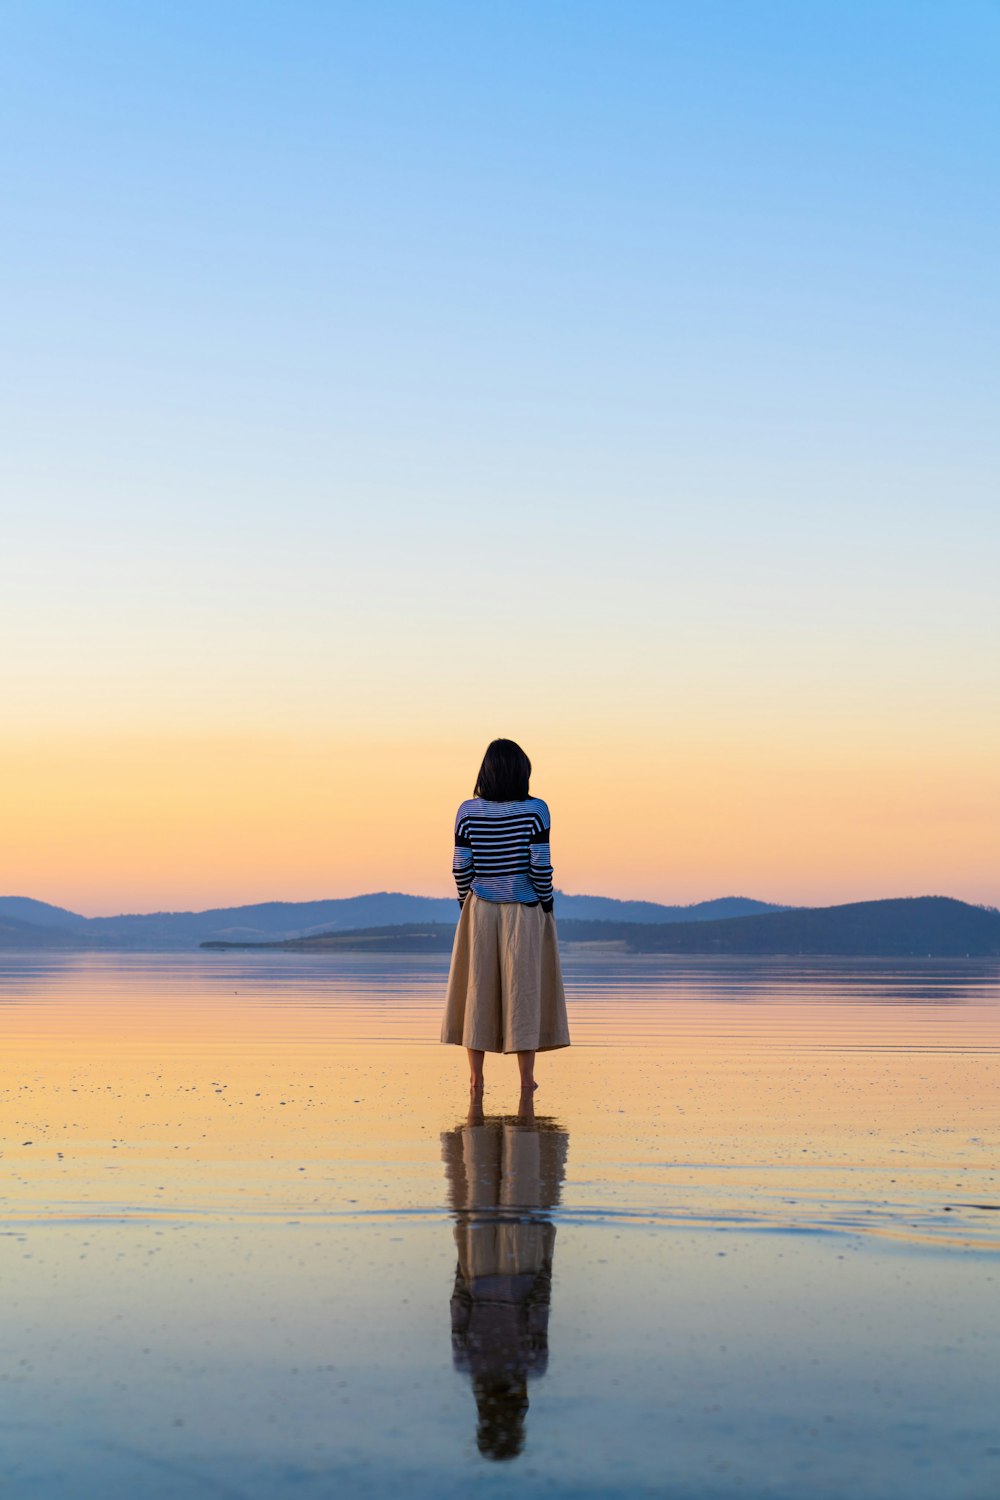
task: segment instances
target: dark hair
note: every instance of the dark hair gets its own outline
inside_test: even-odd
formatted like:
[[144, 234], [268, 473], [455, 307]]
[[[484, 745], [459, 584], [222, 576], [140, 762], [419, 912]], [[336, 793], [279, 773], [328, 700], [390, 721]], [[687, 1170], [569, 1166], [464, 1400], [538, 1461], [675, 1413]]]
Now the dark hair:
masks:
[[513, 741], [506, 739], [495, 739], [488, 747], [479, 771], [473, 796], [492, 801], [520, 801], [528, 798], [531, 763], [524, 751]]
[[525, 1440], [524, 1423], [529, 1404], [524, 1375], [513, 1372], [509, 1377], [502, 1374], [490, 1374], [473, 1377], [473, 1388], [478, 1410], [477, 1445], [481, 1454], [490, 1460], [500, 1462], [515, 1458], [522, 1452]]

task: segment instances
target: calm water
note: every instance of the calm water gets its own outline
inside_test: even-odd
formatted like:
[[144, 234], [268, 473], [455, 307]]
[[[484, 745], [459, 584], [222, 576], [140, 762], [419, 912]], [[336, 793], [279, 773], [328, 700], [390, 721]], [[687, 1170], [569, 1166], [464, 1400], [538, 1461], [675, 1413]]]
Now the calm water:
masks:
[[989, 965], [804, 963], [567, 956], [573, 1049], [541, 1058], [535, 1120], [519, 1117], [514, 1059], [488, 1059], [484, 1119], [466, 1119], [464, 1057], [435, 1041], [446, 960], [221, 955], [10, 958], [0, 962], [2, 1085], [0, 1493], [6, 1496], [379, 1496], [540, 1495], [995, 1500], [1000, 1493], [1000, 1172], [1000, 973]]

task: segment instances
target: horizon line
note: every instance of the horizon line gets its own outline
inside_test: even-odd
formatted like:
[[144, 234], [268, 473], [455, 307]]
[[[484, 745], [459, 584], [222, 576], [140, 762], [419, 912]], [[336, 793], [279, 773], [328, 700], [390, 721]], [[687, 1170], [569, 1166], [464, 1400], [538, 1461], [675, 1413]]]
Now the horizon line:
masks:
[[[452, 902], [458, 899], [453, 895], [435, 895], [387, 889], [358, 892], [348, 896], [313, 897], [290, 899], [280, 897], [223, 905], [219, 904], [202, 907], [163, 907], [142, 911], [123, 910], [89, 915], [41, 898], [11, 893], [0, 896], [0, 901], [28, 901], [87, 921], [186, 915], [196, 916], [217, 911], [237, 911], [268, 906], [304, 906], [356, 901], [378, 896], [401, 897], [408, 899]], [[941, 892], [924, 892], [914, 895], [859, 897], [813, 905], [807, 903], [775, 901], [737, 894], [701, 898], [691, 901], [666, 901], [648, 897], [629, 897], [607, 896], [597, 892], [570, 892], [556, 886], [554, 895], [576, 899], [594, 899], [624, 905], [641, 905], [684, 910], [723, 901], [743, 900], [785, 910], [822, 910], [836, 907], [884, 901], [912, 900], [929, 898], [953, 900], [988, 910], [1000, 909], [989, 901], [970, 901]]]

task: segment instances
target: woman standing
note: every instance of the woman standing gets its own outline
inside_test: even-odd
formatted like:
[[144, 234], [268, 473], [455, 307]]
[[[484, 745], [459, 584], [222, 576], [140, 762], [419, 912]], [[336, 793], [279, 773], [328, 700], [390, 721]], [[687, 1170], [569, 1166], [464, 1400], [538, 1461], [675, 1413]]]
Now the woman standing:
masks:
[[523, 1093], [534, 1091], [534, 1053], [570, 1045], [554, 918], [549, 811], [544, 801], [529, 796], [530, 760], [515, 742], [501, 738], [490, 743], [480, 769], [473, 798], [460, 804], [456, 818], [453, 870], [461, 913], [453, 947], [441, 1041], [467, 1047], [473, 1095], [483, 1090], [484, 1052], [517, 1053]]

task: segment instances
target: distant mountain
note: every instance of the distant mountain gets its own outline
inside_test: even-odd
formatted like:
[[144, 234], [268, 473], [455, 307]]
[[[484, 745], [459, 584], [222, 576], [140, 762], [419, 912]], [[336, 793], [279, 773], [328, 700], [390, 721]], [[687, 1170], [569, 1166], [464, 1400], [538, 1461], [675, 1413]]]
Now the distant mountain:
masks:
[[217, 940], [203, 943], [201, 947], [206, 950], [252, 949], [296, 953], [372, 952], [390, 954], [395, 953], [411, 955], [430, 953], [450, 953], [453, 944], [456, 924], [431, 922], [382, 926], [338, 932], [330, 932], [292, 939], [262, 943], [248, 943]]
[[593, 920], [648, 924], [668, 922], [699, 922], [785, 910], [791, 908], [744, 897], [724, 897], [684, 906], [666, 905], [644, 901], [632, 901], [588, 895], [568, 895], [556, 892], [556, 911], [560, 920], [588, 921]]
[[2, 897], [0, 901], [0, 920], [7, 918], [41, 927], [59, 927], [69, 930], [81, 930], [87, 926], [88, 919], [69, 910], [27, 897]]
[[87, 931], [107, 946], [163, 949], [196, 947], [201, 941], [227, 937], [244, 941], [257, 941], [305, 935], [309, 933], [415, 921], [451, 920], [458, 904], [445, 898], [426, 898], [397, 893], [384, 892], [347, 898], [302, 902], [271, 902], [193, 912], [169, 912], [90, 919]]
[[[559, 928], [563, 941], [614, 944], [633, 952], [871, 956], [1000, 956], [1000, 912], [943, 897], [909, 898], [856, 903], [824, 908], [783, 908], [736, 896], [683, 907], [556, 893]], [[156, 951], [192, 950], [200, 944], [271, 945], [286, 943], [319, 951], [350, 947], [391, 951], [438, 951], [449, 946], [459, 908], [454, 900], [381, 892], [349, 898], [297, 903], [275, 902], [203, 911], [90, 918], [26, 897], [0, 897], [0, 949], [122, 949]]]
[[871, 957], [1000, 957], [1000, 911], [944, 897], [919, 897], [852, 903], [826, 908], [797, 909], [703, 923], [678, 923], [655, 926], [604, 922], [559, 925], [566, 940], [590, 942], [622, 942], [630, 951], [651, 953]]
[[[458, 909], [454, 898], [428, 898], [400, 893], [380, 892], [353, 897], [305, 902], [272, 902], [194, 912], [166, 912], [90, 918], [26, 897], [0, 897], [0, 918], [26, 923], [53, 934], [50, 946], [66, 947], [65, 936], [70, 934], [80, 946], [154, 951], [194, 949], [202, 942], [227, 941], [242, 943], [265, 942], [325, 932], [432, 922], [454, 924]], [[743, 897], [728, 897], [684, 907], [557, 892], [557, 909], [561, 917], [583, 920], [610, 920], [638, 923], [692, 921], [784, 909]], [[0, 947], [19, 946], [14, 936], [6, 938], [0, 930]], [[43, 939], [31, 938], [31, 947], [46, 946]]]
[[[271, 902], [193, 912], [162, 912], [90, 918], [24, 897], [0, 897], [0, 923], [8, 918], [51, 933], [53, 946], [66, 946], [62, 938], [70, 935], [82, 946], [108, 949], [163, 950], [191, 950], [201, 942], [218, 938], [249, 942], [279, 939], [319, 930], [326, 931], [411, 921], [452, 919], [458, 905], [452, 900], [391, 893], [377, 893], [357, 897], [306, 902]], [[7, 940], [0, 931], [0, 946], [17, 946], [12, 934]], [[40, 940], [32, 938], [32, 946], [40, 946]]]
[[0, 950], [53, 950], [76, 949], [81, 946], [80, 938], [74, 931], [21, 921], [0, 912]]
[[[749, 956], [817, 956], [906, 958], [1000, 957], [1000, 912], [942, 897], [921, 897], [855, 903], [829, 908], [799, 909], [711, 921], [639, 923], [558, 919], [561, 942], [615, 947], [629, 952]], [[414, 953], [449, 952], [455, 927], [453, 922], [396, 925], [318, 934], [265, 945], [291, 952], [353, 952]], [[204, 945], [221, 948], [244, 945], [221, 942]]]

